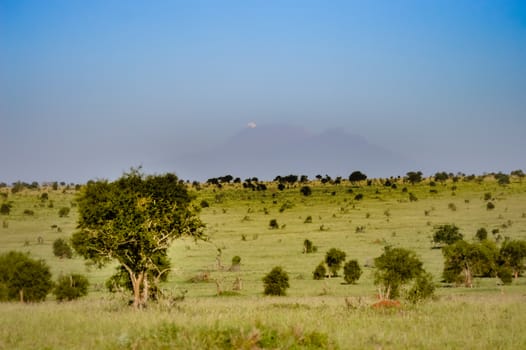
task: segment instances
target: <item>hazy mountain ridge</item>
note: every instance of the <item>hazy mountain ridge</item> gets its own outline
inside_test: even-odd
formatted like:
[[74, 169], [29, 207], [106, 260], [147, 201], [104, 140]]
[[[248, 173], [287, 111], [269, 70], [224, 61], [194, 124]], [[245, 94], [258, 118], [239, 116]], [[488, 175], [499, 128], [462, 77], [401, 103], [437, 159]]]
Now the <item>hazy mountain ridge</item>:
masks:
[[175, 165], [181, 177], [202, 180], [213, 177], [229, 174], [243, 178], [256, 176], [261, 179], [272, 180], [276, 175], [295, 174], [304, 174], [314, 178], [316, 174], [347, 177], [353, 170], [361, 170], [370, 176], [379, 177], [384, 177], [403, 174], [407, 171], [409, 162], [401, 156], [370, 143], [363, 136], [351, 134], [339, 129], [331, 129], [318, 134], [310, 133], [302, 128], [286, 125], [270, 125], [244, 129], [234, 135], [223, 144], [212, 150], [191, 154], [178, 158]]

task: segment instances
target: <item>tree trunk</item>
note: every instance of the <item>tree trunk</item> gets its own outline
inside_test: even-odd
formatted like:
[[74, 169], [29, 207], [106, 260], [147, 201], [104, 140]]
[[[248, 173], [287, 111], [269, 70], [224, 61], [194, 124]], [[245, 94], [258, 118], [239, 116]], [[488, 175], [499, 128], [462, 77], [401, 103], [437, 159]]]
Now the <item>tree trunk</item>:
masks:
[[514, 280], [517, 281], [519, 276], [519, 270], [514, 270]]
[[149, 296], [149, 287], [148, 278], [146, 274], [144, 275], [143, 284], [143, 289], [141, 301], [141, 305], [144, 306], [145, 306], [148, 300]]
[[472, 274], [470, 269], [468, 265], [466, 264], [464, 271], [465, 275], [465, 286], [468, 287], [472, 288], [473, 286], [472, 278]]
[[19, 290], [20, 302], [23, 303], [24, 303], [24, 293], [23, 289], [21, 289]]
[[143, 306], [142, 304], [141, 295], [141, 286], [143, 283], [145, 272], [144, 274], [144, 271], [139, 272], [136, 276], [132, 271], [129, 270], [130, 277], [132, 284], [133, 291], [133, 295], [134, 299], [132, 304], [135, 309], [137, 309]]

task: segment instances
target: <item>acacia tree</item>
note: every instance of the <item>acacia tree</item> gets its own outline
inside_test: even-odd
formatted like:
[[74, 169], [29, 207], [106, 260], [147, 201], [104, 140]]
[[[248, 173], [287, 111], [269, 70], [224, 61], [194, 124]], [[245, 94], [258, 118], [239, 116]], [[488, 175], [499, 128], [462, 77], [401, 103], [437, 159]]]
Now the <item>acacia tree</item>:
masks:
[[494, 243], [486, 240], [480, 243], [469, 243], [463, 240], [459, 240], [454, 243], [443, 248], [442, 252], [445, 258], [443, 276], [446, 282], [462, 283], [467, 287], [473, 287], [473, 279], [475, 276], [488, 277], [495, 275], [497, 268], [496, 262], [498, 255], [498, 248]]
[[337, 276], [337, 272], [341, 267], [346, 257], [346, 253], [340, 250], [335, 248], [331, 248], [326, 254], [325, 259], [325, 261], [329, 270], [329, 277], [333, 276]]
[[500, 253], [498, 259], [501, 265], [510, 267], [513, 271], [514, 278], [517, 280], [518, 276], [524, 269], [524, 262], [526, 258], [526, 241], [522, 240], [510, 240], [504, 242], [500, 250]]
[[366, 180], [367, 178], [367, 176], [363, 173], [360, 171], [353, 171], [349, 176], [349, 181], [353, 183], [354, 183]]
[[0, 255], [0, 301], [7, 300], [20, 300], [20, 302], [36, 302], [43, 301], [51, 290], [53, 285], [49, 266], [42, 260], [36, 260], [23, 253], [14, 251], [11, 251]]
[[421, 261], [414, 252], [403, 248], [395, 248], [385, 247], [383, 254], [374, 260], [376, 269], [375, 274], [375, 284], [384, 286], [381, 293], [386, 299], [393, 298], [397, 298], [400, 294], [400, 288], [405, 284], [416, 278], [425, 274]]
[[184, 184], [173, 174], [145, 176], [136, 169], [133, 169], [114, 182], [109, 182], [105, 180], [91, 181], [82, 189], [77, 199], [79, 215], [78, 220], [78, 230], [72, 237], [73, 248], [83, 257], [95, 263], [100, 267], [115, 259], [129, 275], [133, 293], [133, 307], [138, 308], [144, 306], [148, 299], [150, 288], [156, 286], [162, 276], [169, 271], [167, 251], [173, 240], [186, 234], [197, 238], [203, 238], [202, 228], [204, 226], [197, 216], [197, 207], [192, 205], [193, 196], [189, 194]]

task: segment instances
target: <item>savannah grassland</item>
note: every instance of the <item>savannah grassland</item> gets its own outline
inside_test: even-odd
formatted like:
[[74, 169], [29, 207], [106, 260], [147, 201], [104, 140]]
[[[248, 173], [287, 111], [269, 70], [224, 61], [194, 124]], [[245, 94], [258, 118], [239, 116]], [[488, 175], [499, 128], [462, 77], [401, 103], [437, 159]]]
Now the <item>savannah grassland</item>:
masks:
[[[88, 296], [77, 301], [57, 303], [50, 294], [46, 302], [38, 304], [0, 303], [0, 349], [192, 349], [323, 348], [346, 349], [513, 349], [526, 348], [526, 280], [522, 277], [508, 286], [501, 286], [496, 278], [476, 279], [475, 288], [453, 287], [441, 283], [443, 259], [440, 249], [432, 249], [431, 236], [435, 225], [452, 223], [459, 226], [466, 240], [473, 241], [477, 228], [487, 228], [490, 239], [526, 239], [526, 184], [513, 177], [510, 185], [500, 186], [490, 175], [477, 180], [439, 183], [431, 187], [429, 179], [414, 185], [397, 180], [396, 190], [374, 180], [371, 186], [345, 181], [338, 185], [309, 182], [313, 195], [303, 197], [297, 184], [279, 192], [275, 183], [268, 183], [267, 191], [253, 191], [238, 184], [225, 185], [221, 190], [212, 185], [202, 185], [199, 190], [192, 188], [198, 205], [204, 200], [211, 205], [202, 209], [200, 216], [206, 224], [207, 241], [176, 240], [170, 253], [173, 269], [163, 288], [173, 297], [185, 296], [150, 304], [146, 310], [135, 311], [128, 307], [126, 294], [111, 294], [104, 289], [104, 282], [113, 273], [115, 265], [103, 268], [87, 267], [81, 258], [59, 259], [52, 254], [52, 243], [55, 239], [70, 236], [76, 227], [75, 190], [62, 187], [55, 191], [47, 187], [11, 194], [8, 188], [1, 189], [13, 204], [10, 215], [0, 216], [0, 254], [10, 250], [29, 251], [32, 257], [45, 259], [50, 266], [55, 279], [62, 273], [77, 272], [89, 277], [91, 284]], [[381, 254], [385, 245], [411, 249], [420, 256], [426, 270], [432, 273], [438, 286], [435, 299], [415, 305], [402, 301], [402, 307], [394, 310], [377, 310], [370, 307], [376, 300], [377, 290], [373, 282], [373, 259]], [[324, 258], [326, 251], [333, 247], [345, 251], [348, 259], [357, 259], [365, 272], [356, 285], [348, 285], [339, 277], [317, 281], [312, 279], [312, 271]], [[278, 264], [288, 272], [290, 286], [285, 297], [263, 297], [262, 277]], [[316, 253], [303, 254], [304, 239], [310, 239], [318, 249]], [[241, 256], [241, 271], [228, 271], [233, 256]], [[57, 211], [62, 207], [71, 207], [69, 216], [60, 218]], [[484, 197], [489, 192], [494, 209], [488, 211]], [[231, 287], [238, 277], [242, 282], [242, 289], [234, 292]], [[277, 219], [280, 229], [269, 229], [270, 219]], [[50, 199], [42, 202], [38, 197], [46, 191]], [[413, 193], [419, 200], [409, 202], [409, 193]], [[25, 209], [34, 210], [34, 215], [23, 215]], [[363, 194], [363, 200], [355, 200], [356, 194]], [[304, 223], [309, 215], [312, 223]]]

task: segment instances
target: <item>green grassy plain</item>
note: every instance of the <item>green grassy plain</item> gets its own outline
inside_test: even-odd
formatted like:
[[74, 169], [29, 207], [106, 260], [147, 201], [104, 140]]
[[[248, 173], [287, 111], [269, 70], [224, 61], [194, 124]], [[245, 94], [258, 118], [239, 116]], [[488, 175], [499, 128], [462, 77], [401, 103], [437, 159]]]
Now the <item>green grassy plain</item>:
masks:
[[[82, 300], [58, 304], [50, 295], [45, 303], [30, 305], [0, 303], [0, 349], [53, 349], [234, 348], [246, 349], [271, 348], [405, 349], [410, 348], [443, 349], [511, 349], [526, 348], [526, 335], [522, 326], [526, 320], [526, 281], [523, 277], [509, 286], [500, 286], [496, 278], [476, 279], [475, 288], [453, 288], [440, 284], [443, 260], [440, 249], [432, 249], [431, 237], [435, 225], [452, 223], [459, 226], [466, 240], [472, 241], [478, 228], [485, 227], [491, 239], [526, 239], [526, 185], [515, 178], [510, 185], [502, 186], [489, 176], [479, 181], [450, 181], [430, 186], [428, 180], [415, 185], [397, 182], [397, 188], [386, 187], [374, 180], [372, 186], [354, 186], [345, 180], [340, 186], [311, 182], [312, 196], [302, 196], [299, 184], [279, 192], [276, 185], [269, 182], [267, 191], [253, 191], [238, 184], [219, 188], [203, 185], [197, 193], [196, 203], [206, 200], [210, 206], [202, 210], [201, 217], [207, 226], [208, 241], [177, 240], [170, 251], [173, 271], [163, 287], [175, 295], [185, 293], [185, 299], [173, 305], [161, 303], [140, 311], [133, 311], [126, 306], [127, 296], [105, 292], [103, 283], [113, 272], [114, 265], [101, 269], [86, 267], [82, 258], [60, 259], [52, 255], [52, 243], [57, 238], [70, 236], [76, 226], [75, 191], [61, 188], [57, 191], [47, 188], [11, 194], [7, 188], [1, 189], [13, 205], [10, 215], [0, 215], [0, 253], [12, 250], [29, 251], [33, 257], [46, 259], [55, 278], [61, 273], [84, 273], [91, 281], [90, 294]], [[412, 249], [418, 254], [439, 286], [435, 300], [413, 306], [403, 302], [402, 309], [374, 311], [370, 306], [375, 301], [376, 288], [373, 283], [373, 259], [381, 254], [385, 245]], [[326, 251], [333, 247], [345, 251], [348, 259], [357, 259], [365, 271], [356, 285], [347, 285], [341, 277], [318, 281], [312, 280], [312, 271], [324, 257]], [[290, 285], [286, 297], [264, 297], [261, 278], [278, 264], [289, 273]], [[303, 254], [303, 242], [308, 238], [319, 248], [315, 254]], [[241, 271], [228, 271], [232, 257], [241, 256]], [[488, 210], [483, 196], [490, 192], [495, 209]], [[72, 209], [68, 217], [59, 217], [58, 212], [64, 205]], [[242, 280], [242, 290], [234, 292], [231, 287], [236, 279]], [[269, 226], [270, 219], [276, 219], [281, 228], [272, 230]], [[48, 202], [38, 198], [43, 191], [49, 194]], [[408, 193], [413, 193], [419, 200], [410, 202]], [[346, 306], [345, 298], [350, 298], [355, 308]], [[23, 214], [26, 209], [34, 210], [34, 215]], [[363, 200], [355, 200], [356, 194], [363, 194]], [[226, 293], [218, 297], [218, 286]], [[313, 223], [304, 223], [309, 215]]]

